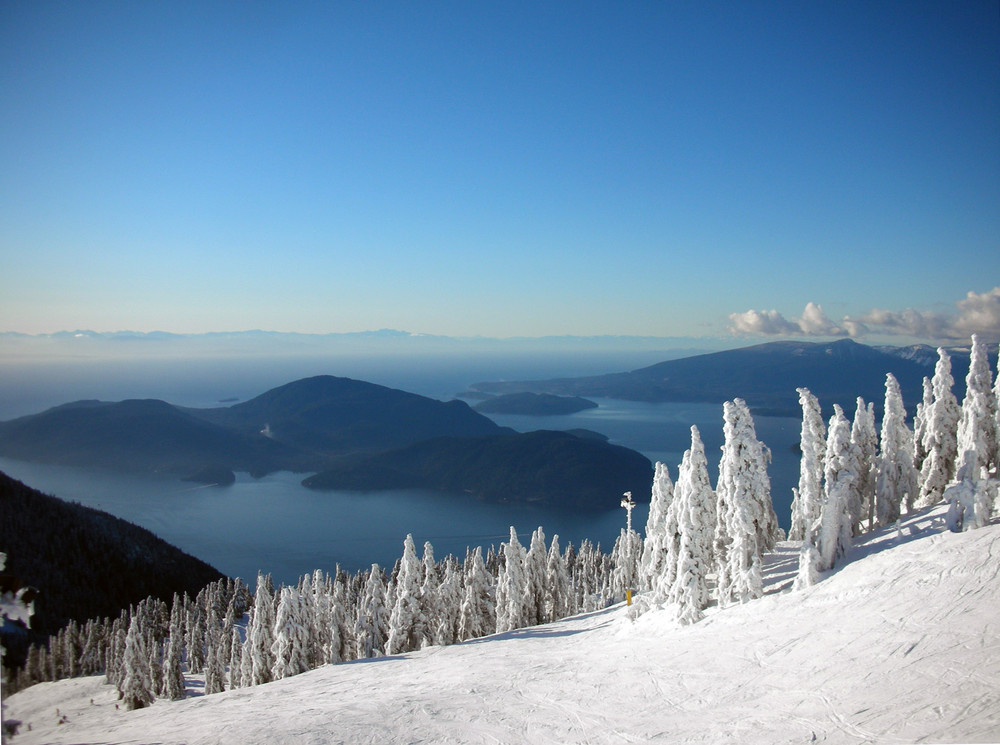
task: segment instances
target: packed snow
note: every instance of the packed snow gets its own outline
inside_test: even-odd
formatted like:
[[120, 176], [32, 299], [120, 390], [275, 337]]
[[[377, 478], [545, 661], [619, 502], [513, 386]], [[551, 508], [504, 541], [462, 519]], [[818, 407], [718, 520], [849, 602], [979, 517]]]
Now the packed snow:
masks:
[[765, 556], [763, 598], [720, 609], [712, 605], [698, 623], [679, 625], [674, 608], [654, 609], [639, 616], [623, 604], [545, 625], [511, 631], [455, 645], [382, 658], [330, 665], [272, 683], [203, 696], [204, 677], [188, 677], [189, 698], [179, 701], [157, 700], [151, 707], [127, 712], [102, 676], [38, 684], [9, 698], [5, 716], [24, 722], [12, 743], [326, 743], [667, 742], [830, 743], [1000, 742], [1000, 524], [956, 534], [947, 530], [947, 504], [905, 515], [896, 525], [861, 536], [836, 568], [805, 589], [791, 590], [798, 567], [799, 542], [783, 542]]

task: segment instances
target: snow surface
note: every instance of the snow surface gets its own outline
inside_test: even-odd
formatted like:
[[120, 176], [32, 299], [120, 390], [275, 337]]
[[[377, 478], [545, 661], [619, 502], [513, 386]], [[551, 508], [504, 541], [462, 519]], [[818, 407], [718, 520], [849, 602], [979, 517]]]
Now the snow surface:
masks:
[[151, 708], [129, 712], [116, 708], [116, 691], [99, 677], [40, 684], [9, 698], [6, 715], [25, 722], [13, 743], [403, 743], [622, 743], [995, 742], [1000, 739], [1000, 524], [956, 535], [945, 530], [945, 505], [904, 517], [898, 526], [865, 536], [852, 549], [849, 562], [803, 591], [788, 591], [797, 568], [798, 544], [784, 542], [768, 558], [765, 598], [722, 610], [710, 607], [705, 620], [687, 627], [676, 626], [671, 609], [653, 610], [633, 620], [623, 605], [550, 624], [374, 661], [357, 661], [323, 668], [266, 685], [173, 702], [158, 700]]

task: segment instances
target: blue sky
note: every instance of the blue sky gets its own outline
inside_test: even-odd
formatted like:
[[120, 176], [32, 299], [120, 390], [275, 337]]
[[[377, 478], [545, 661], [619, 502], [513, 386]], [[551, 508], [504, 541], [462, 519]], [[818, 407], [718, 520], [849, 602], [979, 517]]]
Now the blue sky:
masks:
[[[66, 329], [196, 332], [255, 328], [316, 333], [388, 328], [435, 334], [505, 336], [624, 334], [666, 336], [802, 333], [916, 333], [909, 327], [875, 323], [874, 309], [926, 319], [969, 316], [966, 301], [1000, 325], [1000, 190], [1000, 6], [997, 2], [621, 3], [360, 3], [42, 2], [0, 4], [0, 330], [40, 333]], [[797, 324], [808, 302], [820, 304], [830, 327]], [[740, 314], [774, 310], [770, 323]]]

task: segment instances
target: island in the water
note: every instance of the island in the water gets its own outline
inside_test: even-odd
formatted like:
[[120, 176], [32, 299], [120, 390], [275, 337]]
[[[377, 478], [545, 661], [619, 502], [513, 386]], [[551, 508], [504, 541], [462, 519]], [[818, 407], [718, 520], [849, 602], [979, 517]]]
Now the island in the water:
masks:
[[517, 392], [489, 398], [477, 404], [472, 408], [481, 413], [538, 416], [567, 415], [598, 407], [596, 402], [577, 396], [562, 396], [545, 393]]

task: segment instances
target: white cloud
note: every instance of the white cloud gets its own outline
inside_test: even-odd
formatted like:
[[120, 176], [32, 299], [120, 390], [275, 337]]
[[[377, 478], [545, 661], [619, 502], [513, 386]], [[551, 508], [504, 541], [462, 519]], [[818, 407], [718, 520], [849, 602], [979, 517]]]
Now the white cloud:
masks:
[[874, 334], [906, 336], [931, 340], [964, 340], [975, 332], [988, 341], [1000, 341], [1000, 286], [983, 293], [969, 292], [965, 298], [957, 302], [957, 314], [921, 311], [910, 308], [897, 311], [876, 308], [856, 317], [845, 317], [839, 322], [830, 321], [819, 304], [808, 302], [801, 317], [788, 319], [776, 310], [766, 311], [751, 310], [730, 315], [730, 332], [740, 335], [786, 336], [859, 337]]

